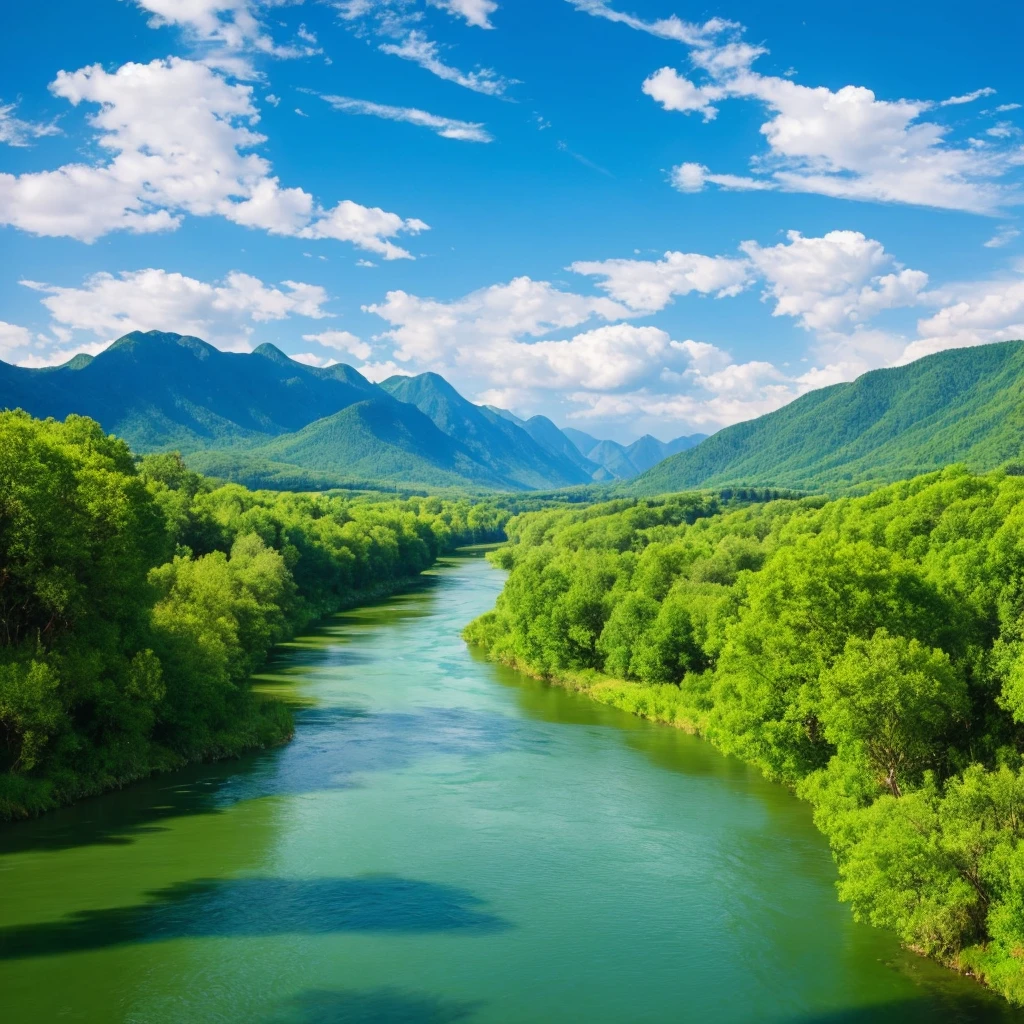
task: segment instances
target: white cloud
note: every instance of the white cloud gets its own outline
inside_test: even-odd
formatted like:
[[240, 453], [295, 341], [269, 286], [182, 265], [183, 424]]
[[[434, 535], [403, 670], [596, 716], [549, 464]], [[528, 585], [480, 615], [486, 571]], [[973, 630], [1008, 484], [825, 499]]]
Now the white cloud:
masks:
[[673, 187], [678, 191], [685, 193], [694, 193], [702, 191], [706, 183], [716, 184], [721, 188], [734, 191], [752, 191], [771, 190], [776, 188], [775, 183], [769, 180], [726, 174], [711, 174], [707, 167], [699, 163], [689, 162], [673, 167], [669, 179]]
[[325, 347], [348, 353], [361, 360], [369, 359], [372, 350], [370, 345], [351, 332], [340, 330], [335, 330], [312, 334], [303, 334], [303, 340], [316, 342]]
[[254, 324], [300, 316], [321, 319], [329, 315], [322, 308], [328, 297], [323, 287], [287, 280], [278, 288], [267, 285], [257, 278], [234, 270], [220, 283], [209, 283], [180, 274], [154, 268], [117, 274], [99, 273], [88, 277], [80, 288], [25, 281], [20, 282], [46, 296], [41, 300], [57, 326], [69, 331], [87, 331], [107, 342], [134, 330], [161, 330], [196, 336], [225, 348], [247, 351]]
[[594, 317], [607, 320], [627, 318], [635, 314], [628, 308], [607, 298], [596, 298], [560, 291], [547, 282], [520, 277], [508, 283], [482, 288], [460, 299], [448, 302], [420, 298], [400, 290], [388, 292], [384, 302], [363, 307], [367, 311], [378, 315], [393, 326], [380, 337], [392, 340], [395, 346], [395, 357], [402, 361], [416, 360], [425, 364], [438, 363], [459, 353], [469, 356], [499, 341], [525, 336], [538, 337], [554, 330], [574, 327]]
[[980, 98], [995, 95], [996, 89], [989, 87], [983, 87], [962, 95], [950, 97], [947, 99], [939, 102], [938, 106], [943, 107], [947, 106], [967, 104], [975, 101]]
[[32, 343], [32, 333], [26, 328], [0, 320], [0, 360], [11, 361], [11, 357], [19, 350], [26, 348]]
[[668, 18], [647, 22], [635, 16], [623, 13], [609, 7], [607, 0], [567, 0], [579, 11], [630, 27], [664, 39], [680, 42], [692, 46], [704, 46], [721, 33], [739, 27], [736, 23], [717, 18], [713, 18], [702, 24], [686, 22], [674, 15]]
[[263, 16], [268, 9], [276, 5], [275, 0], [133, 0], [137, 5], [151, 15], [149, 22], [151, 27], [173, 26], [184, 31], [189, 39], [206, 50], [208, 61], [218, 66], [227, 67], [244, 77], [255, 77], [255, 72], [238, 54], [252, 52], [280, 58], [293, 58], [313, 55], [322, 52], [316, 46], [316, 37], [303, 26], [298, 30], [299, 44], [278, 45], [270, 35]]
[[565, 340], [546, 340], [529, 343], [501, 340], [466, 355], [475, 370], [483, 370], [492, 381], [515, 387], [560, 390], [577, 387], [589, 390], [604, 391], [633, 386], [660, 372], [664, 366], [686, 358], [685, 353], [673, 348], [670, 336], [660, 328], [619, 323], [599, 327]]
[[647, 313], [657, 312], [670, 303], [673, 297], [695, 292], [723, 297], [734, 296], [744, 289], [751, 279], [751, 266], [748, 260], [669, 251], [658, 261], [619, 259], [573, 263], [569, 269], [576, 273], [603, 277], [598, 285], [613, 298], [640, 312]]
[[997, 231], [990, 239], [983, 243], [983, 246], [987, 248], [1000, 248], [1006, 246], [1021, 234], [1019, 229], [1009, 226], [1004, 226]]
[[678, 191], [690, 193], [700, 192], [704, 188], [707, 178], [707, 167], [697, 162], [685, 162], [673, 168], [671, 174], [671, 180], [673, 185]]
[[379, 48], [382, 52], [411, 61], [440, 78], [476, 92], [494, 96], [501, 96], [512, 82], [503, 78], [490, 68], [480, 68], [474, 71], [466, 72], [445, 63], [440, 58], [438, 45], [427, 37], [423, 32], [414, 29], [408, 32], [400, 42], [381, 44]]
[[968, 347], [999, 341], [1024, 339], [1024, 278], [1016, 277], [1011, 279], [972, 283], [949, 289], [953, 301], [928, 318], [919, 321], [917, 327], [918, 339], [906, 347], [899, 361], [908, 362], [934, 352], [956, 347]]
[[766, 283], [766, 296], [776, 300], [772, 316], [792, 316], [804, 328], [815, 331], [836, 331], [862, 323], [884, 309], [915, 305], [920, 302], [929, 279], [924, 272], [906, 269], [897, 264], [880, 243], [855, 231], [834, 231], [818, 238], [806, 238], [796, 231], [789, 231], [788, 242], [765, 248], [754, 241], [743, 242], [741, 247]]
[[460, 16], [465, 19], [468, 25], [490, 30], [494, 27], [488, 19], [498, 8], [498, 4], [493, 0], [427, 0], [431, 5], [442, 9], [455, 16]]
[[1020, 109], [1022, 105], [1019, 103], [1008, 103], [999, 105], [994, 109], [999, 113], [1009, 112]]
[[661, 104], [666, 111], [697, 112], [702, 114], [704, 121], [714, 120], [718, 112], [712, 101], [720, 97], [720, 91], [713, 87], [698, 87], [686, 78], [679, 75], [672, 67], [662, 67], [646, 79], [642, 85], [642, 92]]
[[266, 140], [252, 128], [259, 121], [250, 86], [233, 84], [202, 63], [172, 58], [144, 65], [129, 63], [110, 74], [98, 65], [58, 74], [50, 91], [74, 104], [98, 104], [99, 110], [90, 116], [100, 149], [111, 156], [107, 163], [65, 165], [54, 170], [17, 175], [0, 174], [0, 221], [37, 235], [68, 236], [89, 242], [115, 229], [138, 233], [176, 229], [184, 215], [221, 216], [236, 223], [278, 234], [345, 240], [389, 259], [411, 256], [391, 240], [399, 233], [426, 230], [425, 223], [345, 200], [326, 210], [301, 188], [282, 188], [267, 159], [250, 150]]
[[1006, 139], [1020, 134], [1020, 129], [1016, 128], [1010, 121], [1002, 121], [991, 127], [986, 130], [986, 134], [997, 139]]
[[[734, 23], [710, 22], [701, 27], [674, 20], [675, 28], [655, 31], [653, 26], [670, 22], [647, 23], [612, 10], [603, 0], [568, 0], [580, 10], [676, 40], [691, 48], [690, 61], [707, 76], [707, 82], [695, 83], [670, 67], [661, 68], [644, 81], [641, 90], [670, 111], [699, 112], [706, 121], [714, 119], [723, 100], [746, 99], [761, 103], [771, 115], [759, 129], [769, 148], [751, 160], [754, 175], [713, 174], [700, 162], [683, 163], [673, 170], [672, 183], [679, 191], [696, 192], [711, 183], [727, 189], [775, 188], [857, 200], [904, 203], [987, 214], [1024, 199], [1018, 186], [999, 181], [1021, 163], [1019, 155], [1009, 148], [979, 150], [978, 144], [952, 142], [950, 128], [922, 117], [935, 107], [967, 103], [994, 92], [987, 88], [940, 102], [879, 99], [870, 89], [850, 84], [837, 90], [800, 85], [786, 77], [760, 75], [750, 65], [767, 50], [738, 40], [742, 27]], [[987, 130], [991, 137], [1008, 139], [1015, 130], [1005, 122]]]
[[370, 268], [375, 267], [378, 265], [372, 261], [365, 259], [360, 259], [356, 260], [356, 266], [364, 268]]
[[320, 368], [326, 368], [338, 364], [339, 360], [329, 357], [320, 356], [313, 353], [297, 353], [295, 354], [290, 354], [289, 358], [303, 364]]
[[60, 134], [60, 129], [52, 122], [46, 123], [26, 121], [17, 117], [15, 113], [17, 108], [15, 103], [7, 104], [0, 103], [0, 142], [15, 147], [24, 147], [30, 145], [32, 139]]
[[365, 363], [355, 368], [369, 380], [376, 383], [393, 376], [411, 376], [412, 372], [408, 368], [398, 365], [392, 361], [383, 361], [385, 362]]
[[[492, 68], [478, 67], [471, 71], [464, 71], [442, 60], [442, 48], [428, 36], [420, 26], [424, 23], [426, 13], [412, 0], [329, 0], [341, 19], [354, 31], [363, 36], [370, 35], [390, 40], [377, 45], [382, 52], [413, 62], [436, 76], [471, 90], [488, 95], [499, 96], [517, 82], [503, 77]], [[465, 19], [468, 24], [483, 28], [492, 28], [488, 17], [498, 6], [491, 0], [428, 0], [430, 5]]]
[[341, 112], [374, 116], [379, 118], [410, 123], [417, 126], [429, 128], [442, 137], [455, 140], [488, 143], [494, 138], [488, 133], [482, 123], [469, 122], [435, 115], [416, 108], [391, 106], [342, 96], [330, 95], [322, 95], [322, 99]]

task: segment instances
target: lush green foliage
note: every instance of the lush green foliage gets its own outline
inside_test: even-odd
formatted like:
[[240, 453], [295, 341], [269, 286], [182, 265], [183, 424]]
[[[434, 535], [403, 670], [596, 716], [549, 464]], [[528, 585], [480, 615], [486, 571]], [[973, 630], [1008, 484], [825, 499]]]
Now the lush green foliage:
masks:
[[953, 467], [857, 498], [782, 500], [720, 513], [710, 497], [688, 496], [523, 514], [508, 525], [511, 542], [495, 559], [512, 571], [495, 610], [471, 625], [466, 634], [494, 657], [587, 691], [600, 700], [696, 731], [795, 788], [814, 805], [816, 821], [830, 839], [839, 866], [840, 892], [860, 918], [894, 929], [906, 943], [980, 976], [1016, 1003], [1024, 1002], [1024, 481], [1002, 473], [980, 476]]
[[219, 486], [186, 468], [177, 453], [148, 456], [137, 467], [126, 444], [83, 417], [41, 422], [20, 413], [0, 413], [0, 818], [37, 811], [190, 759], [227, 755], [282, 740], [291, 730], [285, 706], [256, 699], [246, 683], [274, 643], [361, 594], [388, 587], [428, 567], [440, 552], [456, 544], [497, 539], [509, 513], [494, 506], [433, 498], [358, 497], [255, 492], [234, 484]]
[[1024, 342], [1016, 341], [937, 353], [905, 366], [869, 372], [855, 381], [815, 390], [772, 413], [722, 430], [694, 448], [667, 459], [628, 485], [631, 493], [652, 495], [689, 488], [737, 484], [783, 486], [807, 490], [864, 491], [871, 486], [936, 470], [950, 463], [963, 463], [975, 471], [992, 470], [1018, 460], [1024, 443], [1024, 411], [1019, 398], [1024, 374]]

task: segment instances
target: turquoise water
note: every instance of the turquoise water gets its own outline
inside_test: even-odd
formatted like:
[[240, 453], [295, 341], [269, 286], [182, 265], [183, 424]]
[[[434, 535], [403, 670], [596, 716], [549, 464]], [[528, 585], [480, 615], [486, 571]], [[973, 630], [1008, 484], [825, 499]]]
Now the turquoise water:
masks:
[[855, 923], [834, 896], [835, 868], [804, 804], [698, 739], [642, 721], [481, 661], [459, 639], [462, 626], [494, 603], [503, 575], [479, 557], [459, 557], [431, 572], [415, 590], [373, 607], [337, 616], [313, 634], [283, 648], [261, 682], [302, 702], [293, 743], [265, 755], [166, 776], [0, 832], [0, 1019], [6, 1024], [43, 1021], [148, 1022], [633, 1022], [690, 1021], [895, 1022], [1024, 1020], [978, 986], [898, 948], [890, 936]]

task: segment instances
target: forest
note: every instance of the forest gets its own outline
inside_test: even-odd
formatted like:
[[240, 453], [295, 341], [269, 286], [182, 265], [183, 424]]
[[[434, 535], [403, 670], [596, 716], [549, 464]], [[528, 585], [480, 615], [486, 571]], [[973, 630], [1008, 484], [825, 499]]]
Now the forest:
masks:
[[175, 452], [136, 459], [124, 441], [105, 434], [95, 421], [73, 414], [64, 422], [34, 419], [22, 412], [1, 412], [0, 417], [0, 819], [30, 815], [190, 761], [222, 757], [282, 742], [291, 734], [291, 713], [284, 703], [256, 697], [248, 683], [273, 646], [328, 613], [394, 587], [430, 566], [439, 554], [458, 545], [499, 539], [510, 511], [494, 502], [372, 494], [340, 495], [260, 492], [212, 480], [188, 470]]
[[491, 557], [510, 572], [496, 608], [467, 627], [466, 637], [491, 657], [643, 716], [696, 732], [808, 799], [838, 863], [839, 893], [859, 919], [893, 930], [907, 946], [981, 979], [1017, 1005], [1024, 999], [1024, 478], [1000, 472], [980, 476], [955, 466], [856, 497], [786, 499], [741, 505], [705, 493], [540, 511], [514, 517], [506, 527], [511, 542]]

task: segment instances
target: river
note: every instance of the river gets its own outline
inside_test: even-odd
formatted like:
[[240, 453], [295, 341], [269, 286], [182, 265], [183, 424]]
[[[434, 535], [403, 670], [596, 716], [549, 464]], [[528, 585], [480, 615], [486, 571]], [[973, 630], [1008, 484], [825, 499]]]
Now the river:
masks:
[[459, 639], [461, 626], [493, 604], [504, 577], [475, 552], [447, 560], [408, 592], [371, 607], [338, 615], [310, 635], [281, 648], [259, 685], [301, 702], [294, 742], [272, 753], [161, 777], [0, 832], [0, 1019], [6, 1024], [55, 1021], [310, 1024], [496, 1022], [979, 1022], [1024, 1020], [978, 986], [900, 949], [889, 935], [855, 923], [834, 895], [834, 864], [803, 803], [698, 739], [648, 723], [482, 661]]

